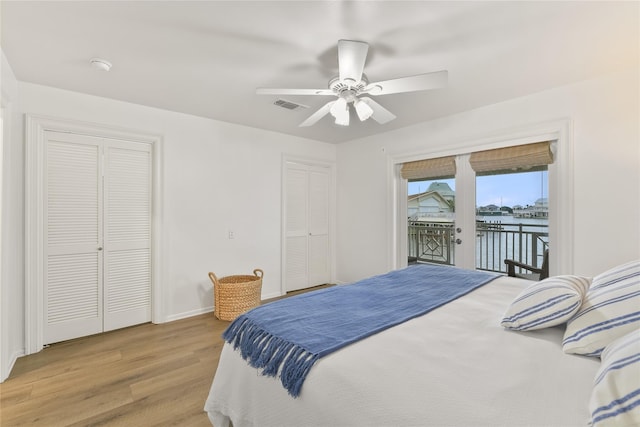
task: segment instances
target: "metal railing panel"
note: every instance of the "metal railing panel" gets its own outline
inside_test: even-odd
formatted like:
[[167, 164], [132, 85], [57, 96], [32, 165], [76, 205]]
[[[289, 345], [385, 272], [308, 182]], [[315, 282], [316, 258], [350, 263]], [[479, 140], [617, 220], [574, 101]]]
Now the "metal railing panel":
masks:
[[[548, 246], [548, 224], [528, 224], [476, 221], [476, 269], [506, 273], [506, 266], [503, 259], [511, 259], [537, 267], [541, 267], [544, 251]], [[430, 262], [451, 265], [455, 265], [455, 247], [454, 224], [449, 222], [441, 222], [418, 221], [408, 223], [408, 256], [418, 262]]]

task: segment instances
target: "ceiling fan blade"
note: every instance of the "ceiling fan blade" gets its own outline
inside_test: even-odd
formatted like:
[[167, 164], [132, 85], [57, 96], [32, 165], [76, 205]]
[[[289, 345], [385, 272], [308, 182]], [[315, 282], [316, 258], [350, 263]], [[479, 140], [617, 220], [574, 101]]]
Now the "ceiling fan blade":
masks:
[[301, 127], [305, 127], [313, 125], [327, 114], [328, 114], [331, 108], [336, 101], [330, 101], [324, 105], [318, 110], [298, 126]]
[[371, 116], [374, 120], [380, 124], [384, 124], [396, 118], [396, 116], [389, 111], [378, 103], [372, 99], [368, 97], [361, 97], [360, 101], [364, 102], [372, 108], [373, 112]]
[[298, 89], [276, 88], [256, 88], [256, 94], [261, 95], [336, 95], [333, 91], [329, 89]]
[[448, 76], [448, 72], [446, 70], [436, 72], [428, 73], [412, 76], [371, 83], [362, 90], [371, 95], [382, 95], [407, 92], [433, 89], [445, 87], [447, 83]]
[[339, 75], [340, 81], [353, 80], [354, 84], [359, 82], [362, 78], [363, 71], [368, 51], [369, 45], [364, 42], [348, 40], [339, 40], [338, 45], [338, 55]]

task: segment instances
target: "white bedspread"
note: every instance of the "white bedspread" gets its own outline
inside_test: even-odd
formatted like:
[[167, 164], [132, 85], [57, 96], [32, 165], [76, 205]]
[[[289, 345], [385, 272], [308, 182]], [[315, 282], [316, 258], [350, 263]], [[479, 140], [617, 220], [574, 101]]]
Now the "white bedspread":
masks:
[[506, 331], [498, 325], [506, 307], [528, 282], [507, 277], [498, 279], [479, 289], [428, 314], [392, 328], [322, 358], [311, 370], [297, 399], [290, 397], [277, 379], [261, 376], [257, 370], [251, 367], [227, 343], [223, 348], [219, 364], [205, 408], [214, 427], [227, 427], [230, 419], [234, 427], [255, 426], [265, 427], [448, 426], [520, 426], [559, 427], [586, 426], [588, 418], [588, 401], [599, 359], [563, 354], [561, 347], [563, 327], [527, 332]]

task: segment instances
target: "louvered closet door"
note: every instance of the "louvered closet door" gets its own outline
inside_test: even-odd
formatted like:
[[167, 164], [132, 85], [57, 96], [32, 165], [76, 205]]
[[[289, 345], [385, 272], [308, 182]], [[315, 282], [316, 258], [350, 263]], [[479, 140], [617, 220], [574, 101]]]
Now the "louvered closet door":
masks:
[[102, 258], [100, 248], [102, 237], [102, 191], [100, 167], [101, 139], [54, 132], [46, 132], [44, 215], [45, 238], [44, 253], [44, 303], [45, 307], [44, 344], [102, 332]]
[[144, 144], [109, 142], [105, 147], [105, 161], [104, 210], [105, 214], [104, 253], [104, 331], [151, 321], [151, 154], [150, 147]]
[[44, 223], [45, 227], [44, 298], [45, 312], [44, 343], [51, 343], [151, 321], [151, 167], [151, 149], [148, 145], [73, 134], [46, 132], [45, 191]]

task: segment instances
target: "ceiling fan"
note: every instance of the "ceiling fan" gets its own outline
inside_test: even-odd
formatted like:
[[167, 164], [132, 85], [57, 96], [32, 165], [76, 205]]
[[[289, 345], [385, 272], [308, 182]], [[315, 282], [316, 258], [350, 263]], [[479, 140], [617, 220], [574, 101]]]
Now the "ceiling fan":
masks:
[[255, 94], [264, 95], [309, 95], [334, 96], [338, 98], [327, 103], [298, 126], [302, 127], [311, 126], [329, 113], [335, 118], [335, 124], [349, 126], [350, 104], [352, 104], [360, 120], [364, 121], [370, 118], [383, 125], [397, 117], [371, 98], [365, 95], [375, 96], [440, 88], [446, 86], [448, 71], [442, 71], [434, 72], [370, 83], [363, 71], [369, 47], [367, 43], [361, 41], [345, 40], [338, 40], [338, 59], [339, 75], [330, 80], [327, 89], [297, 89], [275, 88], [258, 88]]

